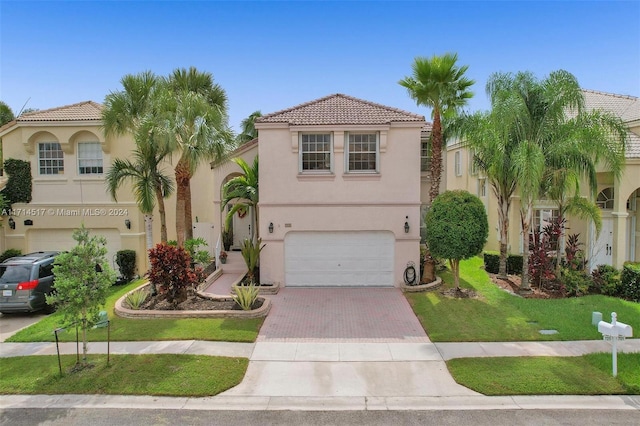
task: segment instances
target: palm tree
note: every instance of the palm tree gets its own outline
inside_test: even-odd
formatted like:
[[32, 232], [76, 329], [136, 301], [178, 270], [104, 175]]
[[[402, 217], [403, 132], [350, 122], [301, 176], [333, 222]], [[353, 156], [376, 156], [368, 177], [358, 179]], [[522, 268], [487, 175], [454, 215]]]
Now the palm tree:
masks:
[[[594, 193], [597, 186], [596, 165], [601, 161], [609, 168], [616, 178], [620, 175], [624, 158], [625, 133], [623, 124], [611, 116], [598, 112], [589, 115], [584, 112], [584, 96], [575, 77], [566, 71], [553, 71], [545, 80], [538, 81], [530, 72], [520, 72], [514, 75], [509, 73], [498, 73], [491, 76], [487, 86], [492, 105], [500, 104], [512, 112], [509, 122], [510, 134], [515, 144], [511, 156], [521, 201], [520, 214], [524, 252], [521, 291], [530, 291], [528, 268], [529, 233], [533, 214], [533, 204], [540, 196], [549, 195], [558, 199], [565, 191], [566, 179], [574, 175], [576, 185], [582, 177], [587, 180]], [[570, 118], [572, 111], [576, 116]]]
[[457, 54], [447, 53], [441, 56], [434, 56], [430, 58], [416, 57], [412, 66], [413, 74], [399, 81], [400, 85], [406, 88], [410, 97], [415, 100], [417, 104], [432, 108], [433, 125], [432, 129], [431, 162], [430, 170], [431, 174], [430, 203], [439, 194], [442, 171], [442, 155], [443, 143], [442, 118], [444, 114], [450, 114], [463, 107], [474, 94], [468, 90], [475, 82], [464, 76], [469, 66], [456, 67]]
[[258, 137], [258, 132], [255, 128], [255, 120], [263, 115], [260, 110], [252, 112], [247, 118], [241, 121], [241, 132], [236, 138], [236, 143], [240, 146]]
[[174, 169], [176, 181], [176, 231], [178, 244], [183, 245], [184, 241], [193, 237], [193, 232], [190, 182], [199, 165], [205, 161], [218, 160], [226, 153], [226, 147], [232, 140], [228, 125], [226, 92], [218, 85], [213, 83], [213, 78], [210, 73], [200, 72], [192, 66], [190, 69], [176, 69], [166, 81], [170, 92], [164, 94], [163, 109], [169, 114], [163, 128], [164, 136], [169, 138], [169, 145], [173, 151], [180, 153], [180, 157]]
[[[173, 183], [170, 177], [159, 171], [159, 164], [163, 157], [157, 155], [151, 144], [137, 143], [137, 148], [132, 152], [133, 162], [129, 159], [115, 159], [105, 177], [108, 190], [113, 200], [117, 202], [117, 191], [125, 181], [131, 181], [133, 185], [133, 192], [137, 204], [145, 218], [146, 246], [148, 250], [153, 248], [152, 225], [153, 210], [158, 199], [163, 200], [173, 191]], [[166, 223], [163, 223], [163, 242], [167, 242]], [[164, 218], [164, 202], [159, 209]]]
[[[171, 152], [157, 141], [156, 121], [160, 116], [154, 101], [160, 81], [152, 72], [146, 71], [136, 75], [126, 75], [120, 80], [124, 90], [110, 93], [106, 96], [102, 113], [102, 124], [106, 137], [132, 133], [136, 144], [132, 154], [135, 161], [123, 160], [114, 160], [113, 169], [107, 173], [107, 188], [116, 201], [116, 192], [123, 180], [132, 179], [134, 183], [136, 200], [145, 218], [145, 229], [148, 249], [153, 248], [152, 225], [152, 216], [155, 205], [157, 203], [161, 224], [161, 241], [165, 243], [168, 239], [164, 201], [173, 191], [173, 184], [161, 169], [161, 163]], [[148, 194], [155, 196], [155, 200], [146, 198]]]
[[238, 200], [226, 215], [225, 222], [225, 227], [228, 229], [234, 214], [242, 210], [253, 210], [252, 219], [252, 240], [257, 243], [259, 237], [258, 226], [259, 178], [259, 163], [257, 155], [250, 167], [243, 158], [237, 158], [231, 159], [242, 169], [242, 174], [231, 179], [223, 186], [222, 210], [233, 200]]
[[510, 137], [509, 126], [509, 111], [504, 109], [504, 105], [494, 105], [490, 112], [478, 112], [472, 115], [464, 115], [454, 123], [454, 133], [463, 137], [466, 146], [473, 152], [473, 162], [478, 169], [486, 178], [498, 202], [498, 213], [500, 240], [500, 246], [499, 277], [507, 278], [507, 258], [509, 221], [512, 197], [515, 193], [517, 180], [513, 168], [511, 156], [514, 146], [514, 140]]

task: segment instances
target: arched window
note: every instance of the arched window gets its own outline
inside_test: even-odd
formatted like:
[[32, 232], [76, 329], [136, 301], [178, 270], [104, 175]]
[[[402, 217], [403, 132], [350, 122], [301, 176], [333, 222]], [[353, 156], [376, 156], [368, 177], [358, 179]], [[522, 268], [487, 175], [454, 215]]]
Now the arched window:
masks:
[[598, 194], [596, 202], [599, 208], [604, 209], [614, 209], [614, 190], [611, 186], [603, 190]]

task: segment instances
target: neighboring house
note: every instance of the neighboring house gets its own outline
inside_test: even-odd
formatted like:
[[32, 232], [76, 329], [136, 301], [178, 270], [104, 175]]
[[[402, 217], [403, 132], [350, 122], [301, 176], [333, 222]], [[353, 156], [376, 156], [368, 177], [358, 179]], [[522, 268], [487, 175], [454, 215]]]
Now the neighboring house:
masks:
[[[422, 206], [423, 181], [429, 182], [421, 173], [421, 163], [429, 162], [427, 156], [421, 157], [421, 133], [426, 130], [423, 116], [340, 94], [335, 94], [261, 117], [255, 123], [260, 138], [240, 148], [236, 154], [249, 162], [259, 153], [260, 169], [259, 234], [266, 246], [261, 254], [260, 273], [262, 283], [278, 283], [285, 286], [398, 286], [403, 280], [403, 275], [408, 262], [418, 265]], [[220, 187], [240, 170], [233, 164], [227, 162], [214, 167], [214, 179]], [[250, 237], [250, 218], [234, 218], [234, 234], [238, 238]], [[219, 217], [215, 223], [222, 223], [224, 214], [220, 210], [220, 191], [215, 191], [215, 203]]]
[[[42, 250], [68, 250], [75, 244], [71, 233], [83, 223], [95, 235], [102, 235], [107, 239], [108, 259], [116, 269], [115, 255], [118, 250], [131, 249], [137, 252], [138, 273], [146, 272], [146, 252], [143, 216], [137, 207], [130, 186], [126, 184], [118, 193], [118, 203], [114, 202], [107, 192], [104, 177], [113, 159], [129, 157], [134, 145], [132, 138], [127, 136], [106, 139], [101, 128], [101, 115], [102, 105], [91, 101], [25, 114], [0, 128], [0, 135], [4, 159], [15, 158], [30, 162], [33, 181], [32, 200], [29, 204], [15, 203], [9, 213], [16, 229], [9, 227], [9, 218], [5, 216], [1, 230], [0, 249], [15, 248], [27, 252]], [[200, 192], [210, 194], [212, 186], [209, 167], [201, 167], [192, 184], [193, 192], [194, 232], [209, 241], [212, 251], [214, 244], [210, 197], [202, 197]], [[175, 238], [175, 201], [173, 196], [166, 204], [169, 238]], [[159, 221], [155, 214], [154, 227], [154, 242], [160, 242]]]
[[[587, 110], [600, 109], [609, 111], [619, 116], [627, 125], [628, 133], [625, 168], [621, 179], [616, 182], [608, 171], [602, 168], [598, 174], [598, 194], [596, 202], [602, 210], [602, 229], [598, 237], [593, 226], [585, 221], [572, 217], [567, 218], [568, 234], [579, 233], [591, 270], [602, 263], [620, 268], [625, 261], [640, 261], [640, 233], [637, 225], [640, 214], [640, 146], [640, 102], [638, 97], [618, 95], [588, 90], [584, 90], [585, 103]], [[472, 161], [472, 153], [460, 144], [453, 142], [447, 148], [445, 163], [449, 165], [446, 175], [447, 189], [465, 189], [479, 196], [486, 205], [491, 229], [486, 249], [498, 251], [499, 247], [499, 237], [496, 199], [486, 179], [475, 168]], [[519, 215], [519, 198], [515, 196], [512, 203], [509, 234], [509, 252], [522, 254], [521, 231]], [[535, 205], [533, 227], [542, 228], [557, 216], [557, 209], [552, 201], [538, 200]], [[586, 183], [582, 188], [584, 196], [588, 196]]]

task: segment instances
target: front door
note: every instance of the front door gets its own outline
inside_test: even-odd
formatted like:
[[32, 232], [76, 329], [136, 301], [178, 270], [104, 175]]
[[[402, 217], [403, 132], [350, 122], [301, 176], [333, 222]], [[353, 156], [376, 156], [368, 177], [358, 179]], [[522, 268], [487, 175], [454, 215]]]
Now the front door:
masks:
[[[590, 270], [596, 269], [598, 265], [612, 265], [613, 237], [613, 217], [602, 217], [602, 228], [600, 234], [595, 243], [592, 247], [590, 259]], [[595, 230], [593, 230], [593, 235], [595, 235]]]
[[252, 212], [248, 209], [245, 214], [236, 213], [233, 217], [233, 241], [232, 250], [240, 250], [245, 239], [251, 239], [251, 216]]

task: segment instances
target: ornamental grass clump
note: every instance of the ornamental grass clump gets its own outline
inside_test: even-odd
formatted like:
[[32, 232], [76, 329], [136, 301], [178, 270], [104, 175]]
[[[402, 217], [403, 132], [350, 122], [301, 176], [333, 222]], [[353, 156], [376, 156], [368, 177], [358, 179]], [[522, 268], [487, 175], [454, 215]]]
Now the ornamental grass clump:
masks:
[[139, 310], [141, 306], [149, 295], [149, 291], [146, 289], [138, 289], [138, 290], [131, 292], [126, 295], [125, 300], [130, 309]]
[[235, 288], [235, 293], [236, 293], [233, 297], [234, 301], [244, 310], [247, 311], [251, 310], [258, 297], [259, 289], [252, 280], [249, 286], [239, 286]]

